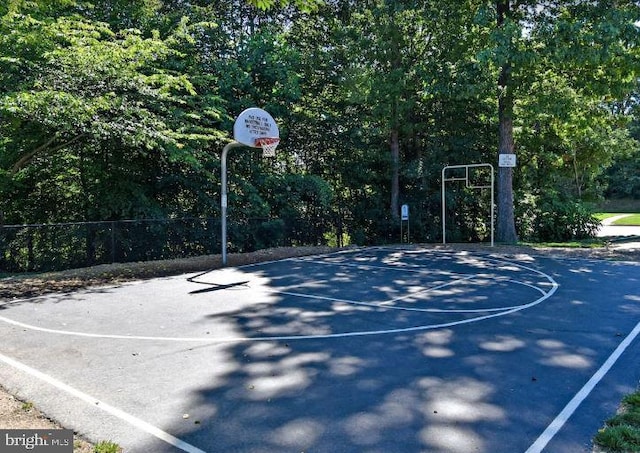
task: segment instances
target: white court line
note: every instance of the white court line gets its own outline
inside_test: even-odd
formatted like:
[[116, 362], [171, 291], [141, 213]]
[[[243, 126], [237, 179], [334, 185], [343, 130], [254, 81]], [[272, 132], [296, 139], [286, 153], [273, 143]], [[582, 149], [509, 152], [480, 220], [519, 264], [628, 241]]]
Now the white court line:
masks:
[[[545, 278], [551, 286], [550, 290], [546, 293], [540, 288], [521, 282], [516, 282], [535, 288], [543, 294], [540, 298], [530, 303], [511, 307], [506, 307], [497, 312], [482, 316], [462, 320], [443, 323], [385, 330], [347, 332], [328, 334], [249, 337], [214, 338], [198, 337], [168, 337], [90, 333], [46, 328], [32, 325], [0, 316], [0, 321], [30, 330], [63, 335], [90, 338], [149, 341], [192, 342], [209, 344], [239, 342], [274, 341], [284, 341], [339, 338], [405, 333], [445, 328], [481, 321], [517, 312], [537, 305], [552, 296], [559, 286], [551, 276], [541, 271], [519, 264], [492, 259], [488, 260], [518, 267], [532, 272]], [[362, 305], [367, 303], [320, 296], [311, 296], [300, 293], [291, 293], [274, 290], [274, 292], [302, 297], [313, 297], [319, 300], [325, 300]], [[374, 305], [379, 308], [388, 308], [403, 309], [402, 307], [381, 307]], [[439, 286], [457, 283], [460, 279]], [[404, 308], [404, 309], [414, 311], [418, 309]], [[481, 310], [486, 313], [491, 310]]]
[[[479, 275], [472, 275], [465, 278], [461, 278], [452, 282], [445, 283], [434, 287], [397, 297], [388, 301], [383, 302], [379, 305], [385, 305], [412, 298], [419, 294], [422, 294], [437, 290], [461, 282], [465, 282], [482, 276]], [[506, 310], [518, 307], [521, 305], [515, 306], [484, 309], [462, 310], [458, 310], [454, 309], [450, 310], [444, 309], [413, 309], [416, 311], [443, 313], [474, 313]], [[534, 285], [528, 283], [506, 278], [495, 278], [484, 276], [481, 278], [486, 278], [495, 282], [500, 280], [529, 287], [538, 291], [542, 294], [546, 294], [544, 290]], [[403, 309], [402, 307], [388, 307], [390, 308]]]
[[[378, 303], [372, 302], [366, 302], [315, 295], [289, 291], [276, 289], [262, 288], [262, 290], [271, 293], [288, 295], [296, 297], [312, 299], [356, 305], [377, 308], [381, 308], [387, 310], [414, 311], [415, 312], [449, 312], [448, 310], [430, 309], [424, 309], [412, 307], [394, 306], [387, 306], [387, 305], [406, 298], [415, 297], [415, 295], [422, 294], [456, 284], [456, 283], [469, 280], [477, 277], [474, 275], [463, 278], [442, 284], [406, 295], [400, 296], [396, 298]], [[475, 312], [487, 312], [492, 311], [505, 310], [514, 307], [509, 307], [502, 309], [491, 309], [463, 311], [459, 311], [460, 313]]]
[[8, 365], [26, 373], [79, 399], [87, 403], [91, 406], [99, 409], [110, 414], [127, 423], [179, 449], [188, 453], [206, 453], [206, 452], [140, 419], [74, 388], [57, 379], [38, 370], [30, 367], [12, 358], [0, 353], [0, 360]]
[[592, 392], [595, 387], [609, 371], [624, 352], [640, 333], [640, 321], [631, 332], [620, 344], [609, 357], [605, 362], [569, 402], [553, 421], [548, 426], [532, 445], [527, 449], [525, 453], [540, 453], [564, 425], [587, 396]]
[[288, 261], [310, 263], [329, 266], [346, 267], [350, 267], [364, 270], [371, 269], [376, 269], [390, 271], [396, 271], [404, 273], [415, 273], [429, 275], [434, 275], [432, 274], [449, 276], [462, 275], [467, 275], [459, 273], [446, 271], [440, 271], [426, 270], [413, 267], [410, 268], [406, 267], [390, 265], [378, 265], [366, 263], [339, 262], [329, 261], [319, 261], [312, 257], [306, 258], [292, 258], [285, 260]]
[[195, 342], [208, 344], [217, 343], [270, 341], [285, 341], [319, 339], [326, 339], [369, 336], [376, 335], [416, 332], [457, 326], [499, 317], [503, 316], [536, 306], [553, 295], [559, 286], [549, 275], [552, 286], [551, 290], [535, 301], [508, 310], [463, 320], [404, 328], [382, 330], [347, 332], [330, 334], [298, 335], [251, 337], [209, 338], [195, 337], [168, 337], [146, 336], [103, 334], [99, 334], [69, 331], [44, 328], [23, 323], [0, 316], [0, 320], [11, 324], [32, 330], [63, 335], [94, 338], [136, 340], [166, 341], [181, 342]]
[[[394, 329], [317, 335], [296, 335], [265, 337], [213, 338], [136, 336], [124, 335], [97, 334], [49, 329], [23, 323], [0, 316], [1, 321], [28, 329], [42, 332], [93, 338], [187, 342], [212, 343], [238, 342], [300, 340], [309, 339], [323, 339], [416, 332], [457, 326], [499, 317], [514, 313], [536, 306], [551, 297], [559, 286], [552, 277], [540, 271], [517, 264], [505, 262], [523, 269], [529, 270], [546, 279], [551, 287], [549, 291], [545, 293], [541, 288], [529, 285], [542, 293], [541, 297], [530, 303], [507, 309], [498, 313], [493, 313], [473, 318], [445, 323]], [[203, 451], [137, 418], [71, 387], [56, 379], [17, 361], [0, 353], [0, 361], [21, 370], [58, 388], [86, 402], [92, 406], [97, 407], [144, 431], [189, 453], [204, 453]], [[417, 270], [401, 269], [386, 267], [387, 271], [392, 269], [414, 272]]]
[[[302, 293], [275, 289], [263, 288], [263, 291], [275, 294], [280, 294], [303, 298], [321, 300], [382, 309], [428, 313], [453, 313], [457, 314], [499, 312], [505, 311], [520, 307], [527, 304], [493, 308], [471, 309], [449, 309], [423, 308], [399, 306], [389, 306], [393, 303], [433, 291], [462, 282], [468, 281], [478, 277], [478, 275], [473, 275], [468, 277], [445, 283], [391, 299], [383, 302], [364, 302]], [[547, 294], [544, 290], [536, 286], [523, 282], [507, 279], [504, 281], [529, 287], [538, 291], [543, 295]]]

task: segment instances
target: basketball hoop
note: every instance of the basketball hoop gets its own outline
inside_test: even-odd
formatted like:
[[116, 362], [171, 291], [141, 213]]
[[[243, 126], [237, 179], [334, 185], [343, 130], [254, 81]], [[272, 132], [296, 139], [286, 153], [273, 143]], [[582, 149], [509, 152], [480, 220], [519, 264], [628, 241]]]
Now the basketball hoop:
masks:
[[276, 151], [277, 146], [279, 145], [280, 139], [276, 137], [261, 137], [255, 139], [255, 147], [261, 147], [263, 151], [262, 153], [263, 157], [275, 157]]
[[263, 157], [274, 157], [276, 149], [279, 143], [279, 129], [273, 117], [267, 112], [262, 109], [256, 107], [252, 107], [245, 110], [239, 114], [234, 123], [233, 134], [234, 141], [226, 144], [222, 151], [220, 159], [221, 165], [221, 201], [220, 205], [221, 209], [221, 254], [223, 267], [227, 265], [227, 209], [228, 205], [227, 188], [227, 155], [232, 148], [243, 146], [254, 148], [262, 148], [263, 152]]

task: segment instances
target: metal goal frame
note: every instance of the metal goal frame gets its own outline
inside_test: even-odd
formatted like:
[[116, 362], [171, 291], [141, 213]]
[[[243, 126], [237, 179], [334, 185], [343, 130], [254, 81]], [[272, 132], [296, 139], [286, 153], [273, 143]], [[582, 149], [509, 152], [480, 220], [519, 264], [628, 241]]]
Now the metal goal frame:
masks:
[[[494, 213], [495, 209], [494, 204], [494, 191], [495, 183], [494, 168], [492, 164], [484, 163], [482, 164], [472, 164], [445, 166], [442, 170], [442, 230], [443, 236], [442, 243], [446, 245], [446, 198], [445, 194], [447, 182], [457, 182], [461, 181], [465, 182], [465, 187], [473, 189], [491, 189], [491, 205], [490, 210], [491, 222], [491, 246], [494, 247], [494, 230], [495, 218]], [[473, 184], [470, 179], [470, 174], [469, 170], [475, 168], [490, 168], [491, 181], [490, 185], [482, 184]], [[459, 177], [452, 176], [447, 179], [447, 170], [464, 169], [464, 177]]]

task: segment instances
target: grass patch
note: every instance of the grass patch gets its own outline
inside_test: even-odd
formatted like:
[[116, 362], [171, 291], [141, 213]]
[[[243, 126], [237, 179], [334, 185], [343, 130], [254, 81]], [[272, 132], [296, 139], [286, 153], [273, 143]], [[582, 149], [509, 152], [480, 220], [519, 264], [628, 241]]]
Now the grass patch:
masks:
[[640, 410], [640, 391], [636, 392], [626, 396], [623, 400], [623, 404], [624, 404], [629, 407], [636, 410]]
[[578, 240], [563, 242], [550, 242], [528, 243], [524, 242], [518, 244], [522, 245], [534, 247], [565, 248], [599, 248], [607, 246], [607, 241], [602, 238], [589, 238], [591, 239]]
[[640, 214], [631, 214], [631, 215], [624, 217], [613, 222], [613, 225], [622, 226], [640, 226]]
[[121, 453], [122, 451], [119, 445], [110, 441], [102, 441], [97, 443], [94, 447], [94, 453]]
[[640, 452], [640, 429], [639, 429], [624, 425], [622, 426], [609, 427], [599, 432], [596, 436], [596, 443], [610, 452], [620, 452], [624, 453], [633, 452]]
[[594, 438], [594, 442], [608, 453], [629, 452], [640, 452], [640, 390], [625, 397], [622, 402], [622, 407], [620, 413], [606, 421], [604, 428], [600, 429]]
[[30, 411], [35, 408], [32, 402], [24, 402], [21, 407], [22, 410], [26, 412]]
[[597, 219], [601, 221], [606, 219], [609, 218], [620, 215], [620, 213], [602, 212], [598, 212], [593, 214], [593, 216]]

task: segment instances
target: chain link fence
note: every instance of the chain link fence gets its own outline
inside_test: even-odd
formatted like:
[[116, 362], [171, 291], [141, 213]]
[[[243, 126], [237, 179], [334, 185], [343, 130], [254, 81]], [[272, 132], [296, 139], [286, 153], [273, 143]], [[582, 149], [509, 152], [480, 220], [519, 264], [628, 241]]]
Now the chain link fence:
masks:
[[[111, 263], [172, 259], [220, 253], [221, 245], [220, 218], [177, 218], [171, 219], [123, 220], [118, 221], [78, 222], [52, 224], [0, 225], [0, 273], [33, 272], [51, 271]], [[228, 222], [228, 251], [233, 252], [248, 252], [271, 247], [298, 245], [325, 245], [335, 229], [331, 221], [300, 219], [250, 219], [242, 222]]]

